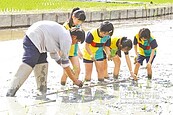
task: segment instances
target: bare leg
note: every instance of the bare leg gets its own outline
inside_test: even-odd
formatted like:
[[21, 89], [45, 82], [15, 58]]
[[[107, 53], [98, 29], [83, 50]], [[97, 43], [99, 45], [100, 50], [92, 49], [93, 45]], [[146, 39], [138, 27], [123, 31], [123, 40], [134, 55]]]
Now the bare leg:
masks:
[[137, 80], [138, 71], [140, 66], [140, 62], [139, 64], [138, 62], [135, 64], [134, 73], [136, 76], [137, 77], [133, 79], [136, 80]]
[[114, 65], [115, 65], [113, 73], [113, 77], [117, 79], [119, 74], [121, 62], [120, 58], [117, 54], [113, 59]]
[[98, 74], [98, 81], [104, 81], [104, 71], [103, 68], [104, 70], [103, 63], [104, 65], [103, 61], [96, 61], [95, 63], [97, 72]]
[[73, 70], [75, 73], [76, 78], [79, 78], [80, 70], [81, 72], [80, 68], [80, 64], [78, 56], [74, 56], [76, 57], [73, 57], [70, 59], [73, 66]]
[[66, 70], [63, 70], [63, 74], [61, 78], [61, 85], [65, 85], [66, 83], [67, 77], [68, 77], [65, 71]]
[[108, 68], [107, 59], [104, 59], [103, 62], [104, 66], [103, 64], [104, 76], [104, 78], [109, 78], [108, 72]]
[[[71, 57], [70, 60], [72, 64], [74, 73], [75, 73], [76, 78], [78, 78], [80, 73], [80, 64], [78, 56], [73, 56], [75, 57]], [[61, 85], [65, 85], [67, 78], [68, 77], [66, 73], [65, 72], [64, 70], [62, 77], [61, 78]]]
[[147, 67], [148, 79], [151, 79], [152, 77], [152, 65], [151, 65]]
[[93, 63], [85, 63], [85, 79], [86, 81], [90, 81], [91, 79], [92, 71], [93, 67]]

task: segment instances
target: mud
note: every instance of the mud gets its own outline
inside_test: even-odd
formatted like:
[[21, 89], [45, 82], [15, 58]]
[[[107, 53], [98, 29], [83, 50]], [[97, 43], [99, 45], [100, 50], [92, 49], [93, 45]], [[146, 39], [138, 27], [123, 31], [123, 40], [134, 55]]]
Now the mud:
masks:
[[[115, 25], [115, 30], [114, 35], [119, 36], [126, 36], [133, 40], [134, 35], [138, 32], [140, 28], [146, 27], [149, 28], [155, 37], [158, 43], [157, 55], [154, 61], [153, 66], [153, 80], [148, 80], [146, 75], [145, 62], [139, 71], [139, 80], [136, 82], [127, 78], [130, 76], [127, 66], [125, 62], [124, 56], [122, 56], [122, 63], [121, 67], [120, 76], [117, 83], [114, 79], [106, 80], [106, 82], [101, 84], [97, 82], [97, 77], [96, 73], [95, 68], [93, 69], [92, 80], [91, 82], [85, 82], [84, 88], [77, 88], [68, 78], [68, 82], [65, 87], [60, 85], [60, 77], [62, 74], [62, 68], [58, 65], [53, 60], [48, 57], [49, 64], [48, 81], [48, 94], [45, 100], [36, 100], [36, 85], [35, 80], [33, 72], [19, 90], [16, 95], [16, 97], [8, 98], [5, 97], [7, 89], [11, 79], [15, 73], [21, 62], [22, 54], [23, 51], [22, 46], [22, 39], [21, 33], [17, 34], [9, 35], [0, 34], [7, 37], [3, 39], [20, 38], [16, 40], [2, 41], [0, 43], [0, 50], [1, 54], [0, 59], [0, 83], [1, 81], [0, 88], [0, 103], [1, 101], [0, 110], [0, 114], [5, 115], [75, 115], [173, 115], [173, 94], [172, 96], [173, 88], [173, 63], [172, 59], [173, 55], [172, 48], [173, 50], [173, 15], [169, 15], [171, 16], [157, 17], [146, 19], [128, 20], [114, 21], [110, 21]], [[82, 27], [86, 30], [99, 26], [100, 22], [92, 22], [94, 23], [85, 24], [84, 23]], [[82, 70], [79, 79], [84, 80], [84, 65], [82, 64], [82, 60], [80, 60]], [[112, 78], [113, 62], [109, 61], [109, 74]], [[133, 64], [134, 50], [130, 50], [130, 56]], [[0, 30], [3, 34], [7, 31], [9, 34], [11, 30]], [[23, 32], [27, 29], [22, 29], [21, 32]], [[120, 82], [123, 80], [125, 82]]]

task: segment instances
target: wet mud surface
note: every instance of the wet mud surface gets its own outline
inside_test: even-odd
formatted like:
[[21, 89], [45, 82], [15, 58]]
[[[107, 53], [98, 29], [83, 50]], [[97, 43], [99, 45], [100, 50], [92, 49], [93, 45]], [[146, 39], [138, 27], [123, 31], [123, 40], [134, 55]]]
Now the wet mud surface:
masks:
[[[68, 82], [65, 87], [60, 85], [60, 78], [62, 74], [62, 68], [58, 65], [53, 60], [48, 57], [49, 64], [48, 83], [48, 90], [47, 94], [46, 99], [40, 100], [36, 95], [36, 87], [35, 78], [32, 73], [16, 94], [16, 97], [8, 98], [5, 97], [7, 89], [11, 79], [15, 73], [21, 62], [22, 54], [23, 51], [22, 46], [22, 39], [5, 41], [0, 41], [0, 50], [1, 54], [0, 59], [0, 83], [1, 81], [0, 88], [0, 103], [1, 101], [0, 110], [0, 115], [61, 115], [173, 115], [173, 94], [172, 96], [173, 89], [173, 63], [172, 59], [173, 55], [172, 48], [173, 50], [173, 15], [162, 17], [156, 17], [148, 19], [129, 20], [115, 21], [111, 21], [114, 25], [115, 29], [114, 36], [126, 36], [133, 40], [134, 35], [138, 32], [140, 28], [146, 27], [150, 29], [156, 39], [158, 43], [157, 55], [152, 66], [153, 66], [153, 79], [148, 80], [146, 74], [145, 63], [141, 67], [139, 71], [139, 78], [138, 82], [128, 79], [130, 75], [123, 55], [121, 59], [122, 63], [120, 72], [120, 76], [118, 80], [112, 79], [106, 80], [102, 83], [97, 82], [97, 76], [95, 68], [93, 68], [92, 82], [85, 82], [84, 88], [79, 88], [76, 86], [68, 79]], [[81, 26], [86, 30], [96, 27], [101, 23], [99, 22], [92, 22], [94, 23], [84, 24]], [[108, 63], [109, 69], [109, 73], [111, 79], [114, 65], [110, 60]], [[81, 73], [79, 79], [84, 80], [84, 66], [82, 63], [81, 59]], [[130, 52], [130, 56], [133, 64], [134, 52], [133, 48]], [[26, 30], [24, 28], [23, 32]], [[20, 33], [20, 38], [22, 38]]]

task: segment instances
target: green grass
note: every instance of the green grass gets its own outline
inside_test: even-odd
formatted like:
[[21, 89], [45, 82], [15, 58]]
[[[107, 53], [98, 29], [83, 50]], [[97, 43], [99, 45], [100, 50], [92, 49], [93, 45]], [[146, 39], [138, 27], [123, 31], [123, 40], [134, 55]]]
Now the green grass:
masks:
[[173, 1], [171, 0], [126, 0], [128, 1], [141, 2], [150, 2], [153, 1], [151, 2], [159, 4], [166, 3], [173, 3]]
[[[75, 7], [79, 7], [85, 10], [100, 10], [105, 9], [103, 10], [117, 9], [123, 7], [135, 7], [143, 5], [144, 4], [131, 4], [113, 3], [95, 2], [84, 2], [84, 0], [0, 0], [0, 12], [15, 12], [28, 11], [49, 10], [69, 11], [73, 8]], [[169, 3], [173, 3], [173, 1], [167, 0], [152, 0], [153, 3], [156, 4]], [[151, 0], [120, 0], [122, 1], [126, 1], [143, 2], [147, 3], [151, 2]], [[117, 0], [113, 0], [111, 1], [115, 1]]]

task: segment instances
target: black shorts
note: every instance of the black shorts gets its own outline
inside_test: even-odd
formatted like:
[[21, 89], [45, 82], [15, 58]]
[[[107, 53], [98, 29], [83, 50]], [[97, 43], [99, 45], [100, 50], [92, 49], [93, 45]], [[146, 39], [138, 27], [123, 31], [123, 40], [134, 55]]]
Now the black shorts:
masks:
[[[143, 64], [143, 62], [146, 58], [146, 62], [147, 64], [150, 58], [150, 56], [145, 57], [147, 56], [138, 55], [137, 62], [141, 64], [142, 66]], [[155, 55], [152, 60], [151, 63], [152, 64], [156, 55]]]
[[24, 54], [23, 55], [22, 62], [23, 62], [31, 66], [32, 67], [33, 67], [37, 64], [43, 63], [47, 63], [47, 53], [40, 53], [38, 49], [37, 48], [28, 37], [29, 36], [25, 36], [24, 40], [23, 41]]
[[[91, 60], [83, 59], [83, 63], [92, 63], [95, 62]], [[97, 59], [96, 61], [103, 61], [105, 59], [101, 58], [103, 59]]]

